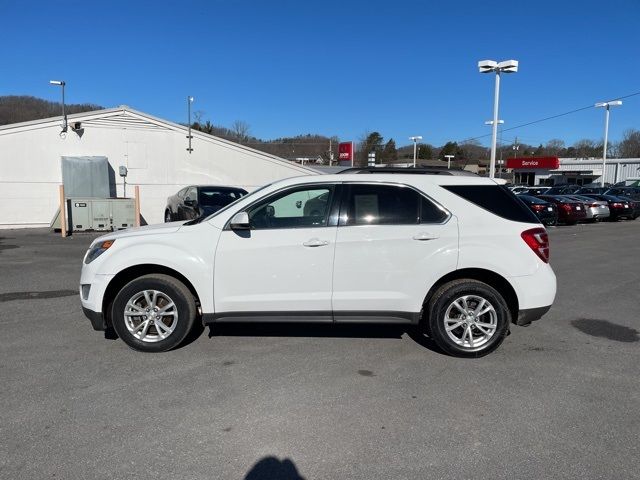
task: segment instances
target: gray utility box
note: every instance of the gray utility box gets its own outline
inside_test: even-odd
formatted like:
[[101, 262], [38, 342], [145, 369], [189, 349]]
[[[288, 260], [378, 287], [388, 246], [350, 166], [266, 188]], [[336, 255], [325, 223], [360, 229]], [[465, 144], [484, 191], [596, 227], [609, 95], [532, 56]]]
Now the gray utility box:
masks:
[[[104, 199], [96, 198], [71, 198], [67, 200], [68, 223], [70, 232], [77, 231], [109, 231], [127, 228], [135, 226], [135, 203], [134, 199], [121, 198], [108, 198]], [[59, 217], [54, 228], [59, 228]]]

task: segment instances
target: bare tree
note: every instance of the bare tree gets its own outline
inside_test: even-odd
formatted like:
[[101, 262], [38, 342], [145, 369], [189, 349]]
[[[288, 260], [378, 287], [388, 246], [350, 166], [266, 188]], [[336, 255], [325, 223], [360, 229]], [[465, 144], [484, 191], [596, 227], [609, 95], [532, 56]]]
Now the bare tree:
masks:
[[636, 158], [640, 157], [640, 131], [635, 129], [627, 129], [623, 134], [623, 138], [617, 146], [618, 151], [618, 155], [622, 158]]
[[575, 152], [575, 158], [587, 158], [600, 156], [602, 151], [601, 149], [601, 145], [599, 145], [594, 141], [590, 139], [583, 139], [578, 141], [573, 145], [573, 149]]
[[544, 148], [546, 154], [554, 156], [561, 156], [565, 151], [565, 142], [560, 139], [550, 139], [546, 144]]
[[235, 136], [239, 141], [245, 141], [248, 139], [250, 132], [250, 128], [249, 124], [245, 122], [240, 120], [235, 120], [231, 127], [231, 130]]
[[203, 119], [204, 116], [206, 112], [202, 110], [197, 110], [193, 112], [193, 120], [195, 124], [202, 125]]

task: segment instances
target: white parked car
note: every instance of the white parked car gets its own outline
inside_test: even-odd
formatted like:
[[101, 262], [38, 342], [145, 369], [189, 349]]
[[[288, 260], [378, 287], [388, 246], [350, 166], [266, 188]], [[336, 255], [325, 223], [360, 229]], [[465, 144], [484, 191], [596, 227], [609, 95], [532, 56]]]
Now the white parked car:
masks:
[[181, 344], [197, 320], [206, 324], [218, 322], [274, 321], [382, 323], [416, 325], [448, 353], [476, 357], [499, 347], [512, 324], [525, 325], [547, 313], [556, 294], [556, 278], [549, 264], [548, 235], [534, 214], [504, 187], [487, 178], [473, 176], [400, 174], [363, 170], [369, 174], [353, 173], [293, 178], [277, 182], [253, 192], [204, 219], [147, 226], [109, 234], [94, 240], [84, 259], [80, 288], [83, 310], [97, 331], [113, 327], [121, 339], [134, 349], [152, 352], [166, 351]]

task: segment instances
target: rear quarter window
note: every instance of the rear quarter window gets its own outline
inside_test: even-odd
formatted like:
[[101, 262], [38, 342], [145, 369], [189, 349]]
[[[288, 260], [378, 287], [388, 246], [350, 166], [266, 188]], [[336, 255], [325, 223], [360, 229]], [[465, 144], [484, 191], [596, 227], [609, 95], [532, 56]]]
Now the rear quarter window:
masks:
[[535, 214], [506, 187], [498, 185], [448, 185], [443, 188], [492, 213], [508, 220], [525, 223], [540, 223]]

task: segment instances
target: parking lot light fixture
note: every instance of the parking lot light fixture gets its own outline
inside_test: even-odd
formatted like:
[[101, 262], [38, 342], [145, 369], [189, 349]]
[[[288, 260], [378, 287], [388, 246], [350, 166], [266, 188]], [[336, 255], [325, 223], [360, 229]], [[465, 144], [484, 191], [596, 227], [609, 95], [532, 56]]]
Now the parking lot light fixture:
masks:
[[447, 158], [448, 164], [447, 168], [450, 169], [451, 165], [451, 159], [455, 157], [454, 155], [444, 155], [445, 158]]
[[62, 118], [63, 116], [62, 133], [66, 133], [68, 126], [67, 118], [65, 110], [65, 88], [66, 82], [62, 80], [50, 80], [49, 84], [53, 85], [60, 86], [62, 90]]
[[188, 153], [192, 153], [193, 150], [192, 145], [192, 137], [191, 130], [192, 126], [191, 119], [191, 105], [194, 101], [194, 97], [192, 96], [188, 96], [187, 98], [188, 110], [188, 145], [187, 149]]
[[408, 138], [414, 142], [413, 162], [413, 166], [414, 168], [416, 167], [417, 149], [417, 142], [418, 140], [422, 140], [423, 137], [421, 136], [412, 136]]
[[495, 172], [496, 150], [497, 136], [498, 116], [499, 98], [500, 76], [501, 73], [517, 73], [519, 62], [516, 60], [508, 60], [500, 62], [497, 62], [493, 60], [484, 60], [478, 62], [478, 68], [480, 73], [487, 73], [496, 72], [495, 81], [494, 102], [493, 121], [491, 153], [490, 168], [490, 178], [495, 178]]
[[615, 106], [621, 106], [623, 101], [617, 100], [616, 101], [604, 102], [600, 102], [595, 104], [595, 108], [605, 108], [605, 128], [603, 150], [602, 173], [601, 182], [601, 186], [604, 187], [605, 185], [606, 162], [608, 142], [608, 133], [609, 123], [610, 107]]

